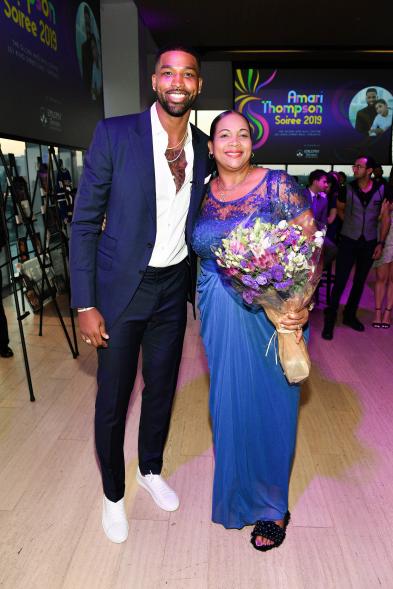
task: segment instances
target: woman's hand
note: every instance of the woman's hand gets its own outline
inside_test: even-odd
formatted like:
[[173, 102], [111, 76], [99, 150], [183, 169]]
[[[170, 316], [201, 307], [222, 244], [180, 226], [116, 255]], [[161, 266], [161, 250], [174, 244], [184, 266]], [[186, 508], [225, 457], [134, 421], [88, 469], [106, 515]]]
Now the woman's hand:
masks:
[[285, 329], [292, 331], [296, 331], [296, 340], [299, 344], [303, 335], [302, 329], [304, 325], [308, 322], [309, 316], [309, 312], [307, 308], [304, 308], [299, 311], [291, 311], [284, 315], [281, 320], [280, 325]]

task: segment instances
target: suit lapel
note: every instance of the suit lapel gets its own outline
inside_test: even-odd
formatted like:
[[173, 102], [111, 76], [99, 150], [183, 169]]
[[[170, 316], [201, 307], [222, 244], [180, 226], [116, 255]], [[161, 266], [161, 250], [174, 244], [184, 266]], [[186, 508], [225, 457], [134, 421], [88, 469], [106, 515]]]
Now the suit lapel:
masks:
[[[150, 212], [155, 223], [156, 223], [156, 200], [155, 177], [150, 110], [146, 110], [135, 118], [135, 122], [130, 126], [128, 131], [130, 148], [131, 148], [133, 160], [138, 171], [136, 181], [139, 181], [140, 187], [145, 197]], [[187, 219], [187, 237], [191, 235], [194, 220], [200, 205], [202, 199], [204, 186], [204, 179], [206, 170], [207, 152], [206, 142], [202, 140], [195, 127], [192, 125], [192, 138], [194, 154], [193, 176], [189, 211]], [[135, 181], [130, 177], [130, 182]]]
[[[135, 126], [129, 127], [129, 141], [136, 167], [138, 171], [137, 177], [147, 202], [147, 205], [156, 224], [156, 202], [155, 179], [154, 160], [152, 138], [152, 131], [151, 126], [150, 109], [141, 113], [135, 120]], [[130, 178], [130, 184], [135, 180]]]

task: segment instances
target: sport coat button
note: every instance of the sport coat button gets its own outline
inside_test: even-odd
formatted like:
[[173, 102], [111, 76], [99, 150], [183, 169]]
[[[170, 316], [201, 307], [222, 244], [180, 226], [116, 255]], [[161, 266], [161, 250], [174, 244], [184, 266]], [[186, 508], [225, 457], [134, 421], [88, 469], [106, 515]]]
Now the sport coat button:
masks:
[[152, 247], [153, 249], [153, 245], [150, 241], [148, 244], [147, 242], [147, 247], [151, 249]]

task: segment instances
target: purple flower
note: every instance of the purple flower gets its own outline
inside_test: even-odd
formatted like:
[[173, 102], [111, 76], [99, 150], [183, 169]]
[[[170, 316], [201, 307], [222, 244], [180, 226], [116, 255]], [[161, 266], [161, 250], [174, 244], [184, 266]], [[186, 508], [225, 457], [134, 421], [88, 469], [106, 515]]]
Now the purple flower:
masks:
[[282, 282], [278, 282], [274, 285], [277, 290], [285, 290], [294, 284], [294, 282], [292, 279], [288, 279], [288, 280]]
[[308, 252], [308, 246], [309, 245], [305, 244], [300, 248], [300, 253], [305, 254], [309, 253]]
[[297, 241], [297, 236], [295, 235], [290, 235], [285, 239], [284, 244], [285, 245], [287, 246], [292, 245], [296, 245]]
[[273, 266], [271, 270], [273, 280], [280, 282], [283, 279], [284, 275], [284, 269], [279, 265], [277, 264]]
[[253, 290], [247, 290], [242, 293], [242, 296], [245, 302], [251, 305], [253, 303], [254, 299], [258, 294], [259, 293]]
[[255, 279], [248, 275], [246, 275], [242, 277], [242, 283], [247, 286], [251, 288], [257, 289], [258, 287], [258, 283]]
[[266, 285], [268, 282], [268, 280], [267, 273], [263, 273], [257, 277], [256, 280], [257, 283], [262, 286]]

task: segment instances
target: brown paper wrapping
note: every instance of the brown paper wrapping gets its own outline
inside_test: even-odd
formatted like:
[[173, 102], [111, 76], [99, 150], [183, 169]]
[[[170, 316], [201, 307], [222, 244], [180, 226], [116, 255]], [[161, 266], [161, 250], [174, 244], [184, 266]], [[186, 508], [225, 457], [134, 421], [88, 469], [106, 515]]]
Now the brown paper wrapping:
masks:
[[292, 384], [301, 383], [310, 375], [311, 363], [304, 337], [303, 336], [299, 344], [296, 341], [296, 331], [291, 331], [280, 328], [281, 318], [285, 314], [269, 306], [262, 305], [269, 319], [275, 327], [278, 335], [278, 347], [280, 364], [289, 383]]

